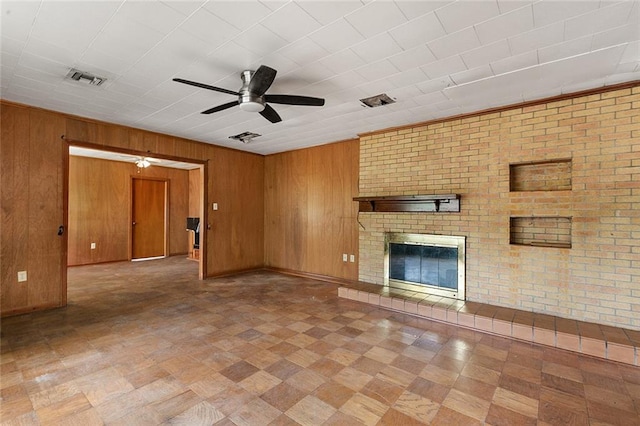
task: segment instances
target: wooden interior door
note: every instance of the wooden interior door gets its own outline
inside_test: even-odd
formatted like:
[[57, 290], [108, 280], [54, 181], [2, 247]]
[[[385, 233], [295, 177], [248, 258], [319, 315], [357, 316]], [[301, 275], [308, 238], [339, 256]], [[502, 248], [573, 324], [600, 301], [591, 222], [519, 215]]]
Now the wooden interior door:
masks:
[[166, 181], [145, 179], [133, 178], [132, 191], [132, 259], [136, 259], [165, 256], [166, 240]]

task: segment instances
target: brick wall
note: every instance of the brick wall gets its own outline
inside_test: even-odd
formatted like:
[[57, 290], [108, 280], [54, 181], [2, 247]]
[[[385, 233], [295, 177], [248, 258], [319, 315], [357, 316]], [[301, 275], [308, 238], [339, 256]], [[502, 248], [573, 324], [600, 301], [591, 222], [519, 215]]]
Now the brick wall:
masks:
[[[362, 135], [360, 142], [360, 196], [461, 193], [461, 213], [361, 213], [359, 280], [379, 284], [383, 282], [383, 238], [385, 232], [404, 232], [467, 236], [467, 300], [486, 303], [612, 325], [640, 329], [640, 86], [636, 86], [441, 122]], [[530, 246], [510, 243], [510, 218], [560, 217], [571, 219], [571, 248]], [[542, 174], [550, 175], [548, 186], [540, 186], [540, 162], [550, 164]], [[513, 185], [513, 179], [524, 179], [533, 179], [532, 191], [509, 190], [527, 188], [527, 182]], [[513, 165], [534, 164], [515, 173]]]

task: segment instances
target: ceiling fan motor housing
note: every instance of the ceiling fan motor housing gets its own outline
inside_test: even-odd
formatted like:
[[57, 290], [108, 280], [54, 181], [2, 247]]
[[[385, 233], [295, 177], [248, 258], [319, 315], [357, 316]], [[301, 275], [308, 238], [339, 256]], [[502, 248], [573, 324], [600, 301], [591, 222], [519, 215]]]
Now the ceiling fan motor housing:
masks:
[[243, 111], [252, 112], [260, 112], [264, 110], [265, 106], [264, 96], [257, 96], [249, 91], [249, 85], [252, 77], [255, 71], [250, 70], [246, 70], [242, 72], [241, 76], [243, 83], [243, 85], [239, 92], [239, 97], [238, 102], [240, 107]]

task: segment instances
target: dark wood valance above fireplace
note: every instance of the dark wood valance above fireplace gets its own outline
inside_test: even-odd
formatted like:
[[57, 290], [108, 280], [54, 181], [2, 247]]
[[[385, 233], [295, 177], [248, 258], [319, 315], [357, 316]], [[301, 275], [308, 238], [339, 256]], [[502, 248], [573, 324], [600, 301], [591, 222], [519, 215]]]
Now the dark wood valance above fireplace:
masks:
[[408, 195], [388, 196], [366, 197], [354, 197], [353, 200], [359, 202], [359, 212], [460, 212], [460, 194], [445, 194], [443, 195]]

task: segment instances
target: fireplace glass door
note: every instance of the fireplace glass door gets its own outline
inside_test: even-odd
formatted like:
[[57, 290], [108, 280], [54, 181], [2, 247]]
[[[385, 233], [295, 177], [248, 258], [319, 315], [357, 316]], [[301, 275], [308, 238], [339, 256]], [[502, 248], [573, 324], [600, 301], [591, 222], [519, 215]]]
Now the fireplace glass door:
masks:
[[402, 234], [390, 233], [386, 235], [385, 258], [385, 285], [398, 288], [440, 295], [464, 300], [464, 279], [465, 241], [464, 237], [417, 234]]
[[391, 243], [389, 249], [389, 278], [392, 279], [457, 290], [458, 258], [457, 248], [425, 246], [421, 245]]

